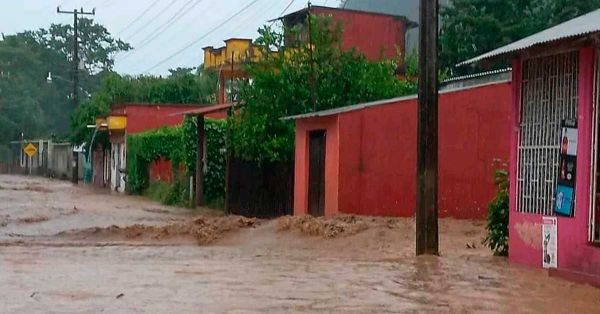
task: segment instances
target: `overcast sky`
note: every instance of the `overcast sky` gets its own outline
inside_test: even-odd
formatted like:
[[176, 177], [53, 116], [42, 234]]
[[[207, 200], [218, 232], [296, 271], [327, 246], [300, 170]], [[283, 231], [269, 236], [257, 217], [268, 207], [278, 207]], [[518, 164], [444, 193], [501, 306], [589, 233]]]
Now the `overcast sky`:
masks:
[[[0, 0], [0, 32], [7, 34], [46, 27], [53, 23], [72, 23], [72, 16], [56, 14], [56, 6], [60, 5], [61, 9], [68, 10], [83, 7], [86, 11], [96, 7], [95, 20], [106, 27], [114, 35], [137, 47], [133, 53], [116, 56], [116, 70], [121, 73], [136, 74], [165, 74], [169, 68], [197, 66], [202, 63], [202, 46], [223, 46], [223, 40], [233, 37], [256, 38], [256, 30], [268, 20], [276, 18], [292, 0]], [[202, 36], [253, 1], [258, 1], [242, 13], [238, 17], [201, 40]], [[194, 41], [198, 42], [175, 57], [149, 71], [148, 70]], [[306, 0], [295, 0], [286, 13], [301, 9], [307, 5]], [[339, 0], [312, 0], [314, 5], [338, 6]], [[171, 19], [176, 21], [166, 29], [167, 22]], [[160, 34], [154, 39], [154, 33]], [[162, 26], [164, 30], [157, 32]]]

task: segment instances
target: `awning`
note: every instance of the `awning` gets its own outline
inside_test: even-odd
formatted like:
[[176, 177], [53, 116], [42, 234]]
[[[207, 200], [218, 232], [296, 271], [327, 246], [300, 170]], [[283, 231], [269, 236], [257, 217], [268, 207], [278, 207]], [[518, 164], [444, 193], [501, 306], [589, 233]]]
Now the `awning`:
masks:
[[191, 116], [200, 116], [217, 112], [229, 109], [234, 107], [237, 105], [234, 103], [231, 103], [227, 104], [221, 104], [209, 106], [202, 107], [200, 108], [183, 111], [171, 114], [170, 116], [184, 115]]
[[543, 44], [549, 43], [563, 39], [579, 37], [600, 31], [600, 9], [588, 13], [553, 27], [520, 40], [471, 59], [461, 62], [456, 66], [471, 64], [479, 61], [512, 53]]

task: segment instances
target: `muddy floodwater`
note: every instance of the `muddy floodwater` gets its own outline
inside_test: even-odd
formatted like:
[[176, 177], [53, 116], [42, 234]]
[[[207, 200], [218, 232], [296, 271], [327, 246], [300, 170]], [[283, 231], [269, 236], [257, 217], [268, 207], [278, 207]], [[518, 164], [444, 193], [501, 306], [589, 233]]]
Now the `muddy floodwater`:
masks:
[[414, 257], [414, 220], [344, 216], [327, 219], [295, 218], [286, 217], [270, 221], [221, 216], [218, 212], [207, 210], [194, 211], [163, 206], [142, 198], [120, 195], [59, 181], [0, 175], [0, 313], [379, 313], [600, 313], [600, 289], [548, 277], [545, 271], [509, 265], [504, 258], [493, 257], [480, 243], [484, 235], [484, 223], [446, 219], [440, 221], [442, 257]]

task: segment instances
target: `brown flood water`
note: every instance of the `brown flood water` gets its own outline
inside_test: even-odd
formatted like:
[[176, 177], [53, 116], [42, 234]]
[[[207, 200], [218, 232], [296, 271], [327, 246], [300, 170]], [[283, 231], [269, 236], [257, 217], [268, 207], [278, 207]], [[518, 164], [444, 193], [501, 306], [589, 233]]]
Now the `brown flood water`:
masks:
[[[509, 265], [504, 258], [495, 258], [479, 244], [484, 233], [482, 222], [441, 220], [441, 257], [414, 257], [414, 221], [410, 219], [339, 217], [332, 219], [285, 218], [274, 221], [241, 222], [237, 217], [215, 218], [212, 212], [204, 212], [200, 222], [185, 210], [161, 206], [143, 199], [108, 194], [59, 182], [0, 175], [0, 227], [0, 270], [0, 313], [361, 313], [600, 313], [600, 289], [548, 277], [546, 272]], [[189, 235], [172, 233], [172, 226], [197, 226]], [[147, 234], [130, 233], [125, 227], [136, 224], [152, 227], [142, 228]], [[196, 244], [207, 235], [215, 235], [207, 245]]]

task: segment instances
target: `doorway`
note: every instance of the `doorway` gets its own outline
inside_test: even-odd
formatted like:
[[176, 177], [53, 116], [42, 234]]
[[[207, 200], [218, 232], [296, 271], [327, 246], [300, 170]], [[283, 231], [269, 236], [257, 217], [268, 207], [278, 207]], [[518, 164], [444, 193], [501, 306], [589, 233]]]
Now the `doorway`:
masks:
[[322, 130], [317, 131], [313, 131], [309, 133], [309, 167], [308, 190], [308, 213], [314, 217], [325, 216], [325, 169], [326, 147], [326, 131]]

